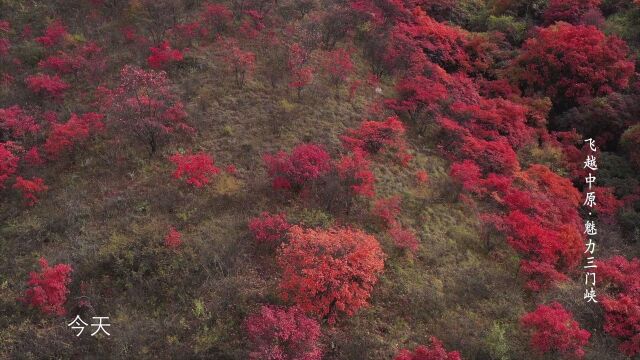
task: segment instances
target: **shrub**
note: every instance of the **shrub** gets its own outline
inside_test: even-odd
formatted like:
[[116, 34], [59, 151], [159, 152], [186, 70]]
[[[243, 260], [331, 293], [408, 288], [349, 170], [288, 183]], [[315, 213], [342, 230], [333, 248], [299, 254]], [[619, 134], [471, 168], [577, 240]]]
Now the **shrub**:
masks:
[[182, 243], [182, 237], [181, 233], [176, 230], [172, 225], [169, 229], [169, 231], [166, 235], [164, 239], [164, 243], [165, 247], [172, 249], [175, 249], [179, 247]]
[[44, 180], [40, 178], [34, 178], [30, 180], [25, 179], [17, 175], [15, 185], [14, 183], [13, 188], [19, 191], [25, 201], [27, 206], [31, 206], [35, 205], [38, 201], [37, 194], [45, 191], [49, 188], [44, 184]]
[[262, 212], [260, 216], [250, 219], [249, 224], [249, 228], [253, 235], [257, 243], [272, 245], [278, 245], [278, 242], [284, 238], [288, 230], [292, 226], [288, 223], [284, 213], [275, 214], [271, 214], [267, 212]]
[[587, 330], [581, 329], [570, 313], [559, 303], [554, 302], [549, 305], [539, 305], [535, 311], [526, 314], [521, 318], [521, 322], [524, 328], [532, 330], [531, 345], [533, 348], [543, 353], [554, 352], [565, 355], [571, 355], [581, 359], [585, 353], [582, 347], [586, 345], [591, 335]]
[[70, 118], [67, 122], [62, 124], [53, 122], [51, 130], [43, 146], [47, 154], [52, 157], [58, 157], [64, 151], [71, 148], [76, 144], [89, 138], [90, 134], [98, 132], [104, 129], [104, 125], [102, 121], [104, 115], [95, 113], [88, 113], [81, 115], [71, 114]]
[[353, 153], [343, 156], [338, 162], [336, 166], [338, 173], [338, 175], [343, 185], [355, 194], [365, 197], [371, 198], [375, 196], [375, 177], [372, 171], [371, 172], [369, 162], [362, 151], [354, 151]]
[[634, 72], [634, 65], [632, 61], [627, 60], [628, 48], [625, 42], [614, 36], [607, 36], [593, 26], [573, 25], [561, 22], [547, 28], [540, 29], [535, 37], [528, 39], [523, 46], [520, 54], [513, 63], [514, 76], [528, 93], [539, 91], [553, 99], [555, 104], [561, 108], [566, 108], [572, 105], [586, 103], [595, 96], [602, 96], [627, 87], [631, 76]]
[[2, 134], [6, 133], [10, 138], [21, 138], [28, 134], [35, 134], [40, 130], [40, 126], [35, 121], [33, 117], [25, 113], [23, 109], [18, 104], [4, 109], [0, 108], [0, 130], [2, 130]]
[[393, 197], [381, 199], [376, 200], [373, 206], [372, 213], [377, 217], [382, 220], [383, 224], [388, 228], [392, 228], [397, 225], [397, 218], [401, 211], [401, 200], [400, 196], [393, 196]]
[[156, 47], [150, 47], [151, 55], [147, 59], [148, 64], [151, 68], [158, 69], [164, 68], [171, 63], [178, 62], [183, 60], [183, 55], [181, 51], [170, 47], [169, 42], [165, 40]]
[[203, 152], [192, 154], [183, 154], [177, 153], [171, 156], [170, 160], [176, 167], [176, 168], [172, 175], [176, 179], [184, 180], [187, 184], [192, 185], [197, 188], [200, 188], [209, 183], [213, 176], [217, 175], [220, 171], [214, 164], [214, 158], [211, 156]]
[[61, 316], [66, 314], [64, 307], [69, 291], [67, 287], [71, 281], [70, 275], [73, 270], [71, 266], [67, 264], [60, 264], [50, 267], [46, 259], [40, 258], [39, 263], [41, 270], [40, 272], [31, 272], [28, 284], [29, 288], [25, 291], [24, 296], [21, 300], [31, 307], [36, 308], [46, 314], [53, 314]]
[[609, 259], [597, 262], [598, 270], [598, 276], [609, 289], [609, 294], [605, 295], [600, 302], [605, 312], [605, 318], [604, 329], [606, 333], [620, 340], [619, 348], [622, 353], [630, 357], [640, 354], [640, 296], [640, 261], [636, 258], [628, 260], [621, 256], [615, 256]]
[[289, 242], [282, 246], [277, 256], [277, 262], [283, 272], [280, 287], [281, 296], [286, 301], [291, 301], [299, 306], [302, 310], [327, 319], [330, 323], [334, 323], [339, 312], [352, 316], [357, 310], [366, 305], [372, 290], [384, 266], [384, 254], [375, 238], [359, 230], [336, 228], [324, 230], [303, 229], [295, 225], [289, 232]]
[[35, 40], [39, 43], [48, 48], [59, 44], [68, 34], [67, 30], [63, 23], [59, 20], [55, 20], [45, 29], [45, 33], [41, 37], [37, 37]]
[[547, 25], [552, 24], [556, 22], [561, 21], [573, 24], [577, 24], [581, 22], [583, 16], [592, 10], [597, 10], [602, 0], [550, 0], [548, 5], [543, 14], [543, 19]]
[[35, 74], [37, 75], [31, 75], [26, 78], [26, 83], [28, 88], [34, 93], [43, 95], [48, 96], [54, 99], [61, 99], [64, 93], [70, 86], [65, 82], [57, 75]]
[[319, 341], [321, 333], [319, 324], [315, 320], [308, 318], [298, 307], [285, 308], [270, 306], [262, 306], [259, 312], [248, 317], [245, 323], [251, 346], [249, 358], [253, 360], [320, 360], [322, 356], [322, 351]]
[[393, 360], [461, 360], [461, 354], [457, 351], [447, 352], [441, 341], [434, 337], [430, 337], [431, 345], [427, 346], [422, 345], [417, 347], [414, 352], [405, 349], [405, 350], [400, 351]]
[[393, 239], [394, 243], [398, 248], [403, 249], [407, 249], [412, 252], [416, 252], [418, 249], [420, 243], [414, 232], [408, 229], [403, 228], [398, 223], [388, 230], [389, 236]]
[[365, 154], [374, 155], [386, 151], [393, 151], [404, 166], [407, 164], [411, 157], [407, 152], [407, 145], [404, 138], [405, 130], [404, 126], [397, 117], [390, 117], [383, 122], [375, 121], [363, 121], [358, 129], [350, 129], [341, 138], [344, 146], [351, 151], [360, 150]]
[[290, 154], [281, 151], [274, 155], [268, 154], [263, 155], [263, 160], [270, 176], [272, 177], [274, 189], [291, 189], [295, 191], [299, 191], [308, 183], [321, 177], [329, 172], [332, 166], [330, 156], [322, 146], [314, 144], [300, 144], [295, 147]]

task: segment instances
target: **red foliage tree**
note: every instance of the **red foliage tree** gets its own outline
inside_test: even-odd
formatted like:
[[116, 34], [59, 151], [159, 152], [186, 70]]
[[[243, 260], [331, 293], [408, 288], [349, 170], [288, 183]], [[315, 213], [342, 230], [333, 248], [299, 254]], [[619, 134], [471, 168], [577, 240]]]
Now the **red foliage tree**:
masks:
[[219, 33], [226, 29], [233, 19], [233, 13], [227, 6], [223, 4], [213, 3], [204, 3], [201, 14], [202, 21], [208, 28], [213, 34]]
[[68, 74], [76, 71], [80, 69], [82, 65], [81, 63], [81, 59], [65, 52], [59, 51], [56, 55], [52, 55], [42, 60], [38, 64], [38, 68], [45, 70], [50, 70], [58, 73], [59, 74]]
[[43, 146], [44, 149], [48, 155], [54, 158], [58, 156], [64, 151], [71, 148], [76, 144], [87, 139], [93, 133], [99, 132], [104, 129], [104, 125], [102, 121], [104, 115], [96, 113], [88, 113], [81, 115], [71, 114], [70, 119], [65, 123], [53, 123], [51, 130]]
[[566, 277], [562, 274], [570, 271], [580, 263], [582, 255], [582, 243], [581, 220], [577, 210], [582, 197], [569, 180], [558, 176], [544, 165], [534, 165], [522, 173], [518, 174], [513, 184], [501, 196], [508, 211], [500, 227], [505, 231], [508, 243], [526, 259], [522, 263], [522, 272], [529, 277], [528, 287], [533, 290], [540, 290], [549, 286], [554, 282]]
[[287, 221], [284, 213], [275, 214], [271, 214], [267, 212], [262, 212], [260, 216], [250, 219], [249, 224], [249, 228], [253, 235], [257, 243], [269, 245], [278, 245], [279, 241], [285, 238], [288, 230], [291, 226]]
[[18, 104], [4, 109], [0, 108], [0, 138], [8, 137], [13, 139], [20, 138], [28, 134], [35, 134], [40, 130], [40, 126], [35, 121], [33, 117], [25, 113], [23, 109]]
[[169, 229], [169, 230], [164, 239], [164, 243], [165, 247], [172, 249], [175, 249], [179, 247], [182, 243], [182, 234], [176, 230], [172, 225]]
[[548, 5], [543, 14], [544, 23], [548, 25], [561, 21], [573, 24], [579, 24], [585, 14], [592, 10], [597, 10], [599, 5], [601, 4], [601, 0], [550, 0]]
[[49, 187], [44, 184], [44, 180], [40, 178], [34, 178], [30, 180], [25, 179], [17, 175], [15, 185], [14, 183], [13, 188], [17, 190], [21, 193], [24, 200], [27, 206], [31, 206], [35, 205], [38, 201], [37, 193], [45, 192]]
[[249, 359], [256, 360], [320, 360], [322, 356], [322, 351], [319, 341], [321, 333], [318, 322], [309, 318], [298, 307], [285, 308], [270, 306], [262, 306], [259, 312], [250, 316], [246, 320], [246, 327], [251, 345], [251, 350], [249, 354]]
[[388, 100], [386, 104], [390, 108], [400, 113], [406, 112], [415, 124], [429, 120], [431, 114], [431, 118], [436, 114], [439, 107], [439, 102], [445, 100], [448, 96], [448, 91], [445, 85], [438, 81], [436, 81], [422, 75], [415, 76], [407, 77], [402, 79], [396, 83], [396, 92], [399, 94], [397, 99]]
[[391, 238], [396, 246], [401, 249], [407, 249], [412, 252], [416, 252], [418, 248], [420, 243], [417, 237], [413, 231], [402, 227], [398, 224], [394, 224], [388, 231], [388, 233]]
[[591, 335], [588, 331], [580, 328], [578, 323], [573, 318], [572, 314], [565, 310], [563, 306], [556, 302], [554, 302], [549, 305], [539, 305], [535, 311], [526, 314], [521, 318], [521, 322], [524, 327], [533, 331], [531, 339], [531, 346], [535, 349], [543, 353], [552, 352], [556, 354], [574, 356], [581, 359], [585, 353], [582, 347], [586, 345]]
[[225, 39], [220, 38], [218, 42], [223, 50], [223, 60], [234, 75], [236, 84], [240, 87], [244, 85], [246, 77], [252, 74], [255, 69], [255, 63], [256, 57], [254, 53], [250, 51], [245, 51], [239, 48], [238, 43], [235, 39], [231, 38]]
[[598, 261], [598, 278], [603, 280], [607, 290], [607, 295], [603, 296], [600, 302], [605, 311], [605, 320], [604, 329], [606, 333], [620, 340], [619, 348], [621, 352], [630, 357], [640, 354], [640, 261], [636, 258], [628, 260], [621, 256], [616, 256], [604, 261]]
[[58, 51], [54, 54], [49, 56], [38, 63], [39, 70], [47, 70], [55, 72], [59, 75], [69, 74], [80, 75], [85, 75], [90, 80], [96, 80], [98, 76], [102, 73], [106, 66], [106, 59], [102, 53], [102, 48], [93, 42], [89, 42], [70, 51]]
[[183, 60], [183, 53], [179, 50], [171, 48], [169, 42], [165, 40], [156, 47], [150, 47], [151, 55], [147, 59], [148, 64], [151, 68], [155, 69], [159, 69], [166, 68], [170, 63], [178, 62]]
[[46, 47], [51, 47], [59, 44], [68, 34], [67, 30], [62, 21], [56, 20], [47, 27], [43, 36], [34, 39], [39, 43]]
[[377, 217], [382, 220], [383, 224], [388, 228], [391, 228], [397, 225], [397, 218], [401, 211], [401, 200], [400, 196], [393, 196], [389, 198], [380, 199], [376, 200], [373, 206], [372, 213]]
[[103, 87], [99, 89], [101, 93], [101, 107], [120, 125], [147, 145], [151, 154], [155, 153], [161, 142], [174, 133], [179, 130], [189, 133], [194, 131], [185, 121], [187, 116], [182, 103], [172, 91], [165, 72], [161, 71], [147, 71], [126, 64], [121, 71], [121, 77], [119, 86], [112, 90]]
[[625, 42], [614, 36], [607, 36], [594, 27], [580, 25], [576, 26], [561, 22], [547, 28], [539, 29], [537, 35], [526, 41], [519, 56], [513, 62], [513, 75], [523, 86], [527, 93], [540, 92], [552, 98], [556, 104], [564, 108], [576, 103], [581, 104], [588, 102], [592, 97], [605, 95], [627, 87], [631, 76], [634, 72], [634, 65], [632, 61], [627, 60], [628, 49]]
[[476, 104], [470, 105], [458, 102], [451, 105], [451, 110], [456, 114], [456, 119], [476, 137], [488, 140], [504, 137], [508, 141], [512, 148], [517, 149], [535, 140], [535, 130], [527, 125], [527, 115], [529, 111], [527, 107], [504, 99], [487, 99], [483, 98]]
[[38, 309], [46, 314], [55, 314], [61, 316], [66, 313], [64, 307], [69, 291], [67, 287], [71, 281], [70, 275], [72, 271], [71, 266], [66, 264], [60, 264], [50, 267], [46, 259], [40, 257], [39, 264], [41, 268], [41, 272], [31, 272], [28, 284], [29, 288], [25, 291], [24, 296], [21, 300], [30, 306]]
[[176, 179], [183, 179], [186, 183], [194, 186], [197, 188], [201, 188], [210, 182], [213, 176], [217, 175], [221, 171], [214, 165], [215, 162], [213, 157], [203, 152], [192, 154], [183, 154], [177, 153], [171, 156], [170, 160], [176, 167], [176, 168], [172, 175]]
[[58, 75], [37, 74], [35, 75], [30, 75], [25, 79], [27, 87], [34, 93], [50, 97], [54, 99], [59, 99], [63, 97], [64, 92], [70, 88], [70, 85], [63, 81]]
[[386, 151], [393, 151], [404, 166], [412, 158], [407, 152], [407, 145], [404, 138], [405, 130], [404, 126], [400, 120], [396, 117], [389, 117], [384, 122], [374, 121], [363, 121], [358, 129], [349, 129], [346, 133], [340, 137], [345, 147], [352, 151], [359, 150], [366, 154], [374, 155]]
[[0, 142], [0, 189], [3, 189], [7, 180], [17, 172], [19, 160], [19, 157], [15, 155], [16, 145], [11, 142]]
[[40, 155], [40, 153], [37, 147], [33, 147], [27, 151], [24, 156], [23, 159], [26, 163], [33, 166], [34, 165], [39, 165], [44, 164], [44, 160]]
[[328, 52], [323, 59], [322, 66], [323, 70], [329, 78], [330, 82], [336, 86], [336, 87], [346, 82], [348, 78], [354, 71], [354, 65], [351, 59], [351, 54], [347, 49], [339, 48]]
[[438, 22], [424, 13], [422, 9], [416, 8], [411, 22], [400, 22], [391, 29], [388, 42], [389, 46], [385, 55], [385, 60], [389, 68], [399, 70], [415, 69], [428, 59], [432, 62], [438, 64], [448, 71], [452, 72], [457, 70], [470, 71], [474, 68], [465, 48], [469, 42], [465, 30]]
[[313, 81], [313, 70], [311, 66], [307, 65], [308, 59], [308, 54], [306, 50], [301, 47], [299, 43], [294, 43], [289, 48], [289, 57], [287, 63], [291, 79], [288, 86], [297, 90], [299, 98], [303, 89]]
[[614, 224], [616, 216], [618, 212], [624, 205], [623, 201], [616, 198], [613, 187], [603, 187], [597, 186], [588, 191], [596, 192], [596, 205], [594, 208], [598, 216], [598, 218], [609, 224]]
[[375, 196], [375, 177], [369, 166], [370, 166], [369, 162], [362, 151], [355, 151], [350, 154], [343, 156], [338, 162], [336, 166], [341, 182], [354, 193], [361, 196], [371, 198]]
[[331, 323], [335, 322], [338, 313], [353, 315], [357, 310], [366, 305], [372, 289], [384, 267], [384, 254], [375, 238], [359, 230], [336, 228], [325, 230], [303, 229], [295, 225], [289, 232], [289, 242], [282, 246], [277, 256], [277, 261], [283, 272], [280, 288], [282, 298], [286, 301], [292, 301], [305, 311], [327, 319]]
[[273, 180], [273, 187], [276, 189], [292, 189], [299, 192], [308, 182], [315, 180], [328, 173], [331, 169], [331, 160], [329, 155], [322, 146], [314, 144], [300, 144], [293, 149], [290, 155], [281, 151], [274, 155], [268, 154], [263, 155], [263, 159], [267, 168], [269, 174]]
[[478, 185], [478, 179], [482, 179], [481, 171], [480, 167], [474, 162], [470, 160], [463, 160], [465, 161], [453, 163], [450, 168], [450, 172], [449, 173], [452, 178], [456, 180], [462, 185], [463, 189], [468, 191], [475, 190]]
[[406, 349], [399, 352], [393, 360], [462, 360], [460, 353], [456, 351], [447, 352], [441, 341], [434, 337], [430, 338], [431, 345], [427, 346], [422, 345], [417, 347], [415, 351], [412, 352]]

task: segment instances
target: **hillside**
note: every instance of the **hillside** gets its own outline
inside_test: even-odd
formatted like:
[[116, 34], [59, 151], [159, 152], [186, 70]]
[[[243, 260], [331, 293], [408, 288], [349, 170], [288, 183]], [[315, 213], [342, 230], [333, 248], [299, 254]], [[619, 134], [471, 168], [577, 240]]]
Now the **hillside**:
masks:
[[[640, 185], [640, 85], [636, 71], [640, 41], [640, 5], [630, 0], [517, 1], [313, 0], [153, 1], [149, 0], [29, 1], [0, 0], [0, 358], [225, 359], [313, 360], [318, 359], [628, 359], [640, 355]], [[94, 336], [93, 317], [108, 317], [109, 327]], [[79, 337], [71, 325], [77, 315], [87, 323]], [[586, 299], [585, 289], [595, 289], [597, 302]], [[585, 163], [591, 155], [598, 163], [593, 170]]]

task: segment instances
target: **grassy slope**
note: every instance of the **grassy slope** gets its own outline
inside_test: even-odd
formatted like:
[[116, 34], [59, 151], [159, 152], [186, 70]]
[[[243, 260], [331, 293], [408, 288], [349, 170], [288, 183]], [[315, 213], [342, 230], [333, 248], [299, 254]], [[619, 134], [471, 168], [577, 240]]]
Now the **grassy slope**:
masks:
[[[376, 234], [388, 255], [386, 270], [374, 292], [369, 308], [331, 328], [323, 326], [327, 359], [389, 359], [398, 349], [428, 342], [430, 336], [441, 338], [449, 349], [461, 349], [465, 358], [531, 358], [516, 320], [533, 302], [525, 297], [517, 275], [518, 260], [503, 242], [481, 234], [476, 213], [457, 200], [455, 189], [447, 177], [447, 163], [434, 153], [436, 138], [410, 138], [415, 158], [408, 170], [382, 158], [376, 165], [377, 189], [379, 196], [402, 194], [404, 207], [401, 221], [418, 232], [422, 244], [415, 258], [397, 251], [366, 212], [369, 204], [359, 203], [350, 215], [325, 213], [320, 209], [304, 209], [308, 203], [272, 192], [260, 159], [262, 152], [289, 149], [301, 141], [323, 143], [335, 157], [340, 150], [338, 135], [365, 117], [368, 105], [377, 95], [370, 91], [361, 94], [351, 103], [335, 96], [334, 90], [320, 85], [308, 90], [299, 104], [282, 86], [274, 90], [259, 75], [240, 90], [206, 52], [190, 55], [202, 66], [171, 70], [170, 75], [189, 109], [190, 121], [199, 132], [195, 139], [174, 142], [152, 158], [146, 158], [143, 149], [115, 144], [107, 138], [94, 141], [89, 147], [43, 171], [51, 190], [35, 208], [20, 210], [0, 225], [0, 357], [39, 358], [89, 354], [119, 358], [151, 358], [194, 357], [243, 360], [247, 346], [242, 327], [243, 318], [263, 303], [277, 303], [277, 273], [271, 252], [255, 247], [246, 227], [247, 219], [261, 211], [286, 211], [291, 219], [311, 225], [325, 226], [331, 222], [350, 223]], [[52, 263], [66, 262], [75, 266], [71, 305], [82, 292], [92, 300], [88, 316], [110, 316], [111, 338], [72, 337], [64, 319], [45, 318], [15, 302], [39, 256], [45, 256]], [[171, 168], [165, 156], [179, 148], [203, 150], [215, 155], [218, 165], [237, 164], [239, 179], [224, 176], [207, 189], [193, 190], [170, 179]], [[160, 244], [169, 224], [183, 232], [184, 246], [176, 254]], [[413, 171], [425, 167], [432, 178], [427, 192], [414, 188]], [[3, 214], [20, 207], [16, 197], [0, 205]], [[568, 285], [559, 291], [568, 298], [577, 293], [575, 287]], [[281, 111], [283, 98], [294, 106], [285, 117]], [[281, 119], [284, 125], [275, 131], [272, 121]], [[392, 84], [388, 80], [384, 87], [387, 95]]]

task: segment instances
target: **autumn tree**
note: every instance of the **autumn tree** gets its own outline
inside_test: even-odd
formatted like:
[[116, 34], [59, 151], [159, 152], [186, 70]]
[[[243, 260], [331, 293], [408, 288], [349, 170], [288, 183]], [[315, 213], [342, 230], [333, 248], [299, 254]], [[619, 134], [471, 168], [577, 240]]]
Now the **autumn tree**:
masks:
[[385, 227], [390, 228], [394, 227], [397, 223], [397, 218], [401, 211], [401, 197], [396, 195], [388, 198], [384, 198], [376, 200], [373, 205], [372, 214], [376, 217], [380, 219]]
[[387, 233], [393, 241], [395, 246], [401, 249], [406, 249], [413, 253], [414, 253], [419, 249], [420, 242], [415, 233], [415, 232], [410, 229], [404, 227], [399, 224], [394, 224], [391, 228], [387, 230]]
[[35, 121], [34, 117], [30, 115], [19, 106], [18, 105], [14, 105], [7, 108], [0, 108], [0, 140], [15, 140], [15, 141], [23, 139], [26, 135], [36, 135], [42, 127]]
[[220, 169], [215, 166], [214, 158], [210, 155], [204, 152], [199, 152], [193, 154], [189, 153], [185, 154], [175, 153], [169, 158], [176, 168], [172, 175], [176, 179], [183, 180], [188, 184], [192, 185], [197, 188], [201, 188], [210, 182], [214, 176], [220, 172]]
[[27, 87], [34, 93], [56, 100], [60, 100], [63, 96], [66, 90], [70, 89], [70, 85], [63, 80], [58, 75], [37, 74], [28, 76], [25, 80]]
[[82, 115], [72, 114], [69, 120], [65, 123], [52, 123], [50, 132], [43, 146], [43, 148], [50, 157], [55, 158], [59, 156], [62, 152], [71, 148], [77, 144], [89, 138], [91, 134], [98, 133], [104, 129], [103, 119], [104, 115], [96, 113], [87, 113]]
[[536, 35], [525, 42], [519, 55], [512, 63], [512, 74], [526, 93], [530, 94], [538, 92], [551, 97], [557, 107], [564, 109], [572, 105], [587, 103], [591, 98], [608, 94], [614, 91], [626, 88], [634, 71], [634, 63], [627, 59], [628, 47], [623, 41], [614, 36], [607, 36], [594, 26], [574, 25], [561, 22], [549, 27], [539, 29]]
[[413, 352], [406, 349], [402, 350], [395, 356], [394, 360], [462, 360], [460, 353], [456, 351], [447, 352], [442, 342], [438, 339], [432, 336], [430, 339], [431, 344], [428, 346], [420, 345]]
[[417, 75], [400, 79], [396, 84], [397, 99], [391, 99], [386, 102], [387, 106], [399, 113], [408, 115], [410, 120], [421, 129], [420, 133], [424, 132], [425, 125], [432, 121], [438, 113], [439, 107], [439, 102], [444, 101], [448, 96], [448, 91], [445, 85], [428, 77], [421, 75]]
[[17, 176], [13, 188], [17, 190], [21, 193], [26, 205], [31, 206], [35, 205], [38, 201], [37, 194], [44, 192], [48, 189], [48, 186], [44, 184], [44, 180], [41, 178], [26, 179], [20, 176]]
[[282, 240], [286, 237], [288, 229], [292, 226], [288, 223], [284, 213], [275, 214], [271, 214], [267, 212], [262, 212], [259, 217], [251, 218], [248, 224], [249, 228], [253, 235], [257, 243], [273, 246], [274, 245], [278, 245], [278, 242]]
[[326, 319], [333, 324], [340, 313], [352, 315], [359, 309], [366, 306], [372, 290], [384, 266], [384, 255], [376, 238], [359, 230], [344, 228], [334, 228], [326, 230], [303, 229], [297, 225], [289, 230], [289, 242], [282, 246], [277, 255], [277, 262], [283, 272], [280, 287], [280, 292], [283, 300], [295, 303], [304, 311]]
[[489, 99], [481, 98], [477, 104], [470, 105], [460, 102], [453, 103], [450, 110], [456, 115], [456, 120], [472, 132], [475, 137], [479, 137], [488, 140], [504, 137], [514, 149], [518, 149], [532, 142], [535, 138], [535, 129], [528, 125], [528, 114], [529, 110], [526, 106], [504, 99]]
[[334, 198], [327, 198], [334, 204], [343, 203], [345, 208], [350, 209], [355, 197], [372, 198], [375, 196], [375, 176], [372, 171], [370, 162], [362, 151], [357, 150], [347, 154], [343, 155], [336, 163], [337, 178], [343, 191], [338, 192]]
[[291, 151], [291, 154], [281, 151], [274, 155], [268, 154], [263, 154], [263, 160], [272, 179], [273, 188], [300, 191], [305, 185], [314, 180], [318, 179], [329, 172], [332, 166], [330, 156], [322, 146], [314, 144], [300, 144]]
[[16, 153], [19, 149], [14, 142], [0, 142], [0, 189], [4, 189], [6, 181], [13, 176], [18, 170], [19, 158]]
[[602, 1], [600, 0], [551, 0], [548, 5], [543, 14], [543, 18], [546, 24], [549, 25], [559, 21], [566, 22], [572, 24], [579, 24], [585, 15], [590, 11], [597, 10]]
[[460, 70], [465, 71], [472, 71], [474, 66], [466, 50], [468, 40], [466, 32], [462, 29], [438, 22], [426, 14], [420, 8], [416, 8], [411, 21], [397, 23], [390, 32], [385, 58], [387, 67], [396, 71], [404, 71], [414, 68], [416, 61], [421, 62], [428, 60], [441, 66], [447, 71], [452, 72]]
[[65, 264], [60, 264], [50, 267], [46, 259], [40, 258], [39, 263], [41, 270], [40, 272], [31, 272], [28, 283], [28, 288], [25, 292], [22, 301], [31, 307], [36, 308], [45, 314], [54, 314], [60, 316], [65, 315], [66, 311], [64, 307], [69, 291], [68, 286], [71, 281], [70, 275], [72, 271], [72, 266]]
[[145, 143], [152, 155], [156, 152], [159, 146], [171, 135], [178, 131], [192, 133], [193, 129], [186, 123], [187, 114], [184, 109], [184, 105], [172, 91], [169, 80], [163, 71], [144, 70], [130, 65], [125, 65], [120, 72], [120, 84], [114, 89], [100, 87], [101, 106], [114, 121], [119, 126]]
[[241, 50], [236, 39], [230, 38], [219, 38], [218, 43], [223, 50], [222, 55], [223, 61], [234, 75], [236, 86], [241, 87], [244, 85], [246, 77], [251, 75], [255, 69], [255, 63], [256, 57], [253, 52]]
[[329, 80], [336, 88], [340, 85], [346, 82], [347, 78], [351, 75], [354, 70], [354, 66], [351, 57], [351, 53], [346, 49], [339, 48], [328, 52], [323, 59], [322, 68]]
[[344, 146], [351, 151], [359, 150], [365, 154], [374, 155], [385, 152], [391, 152], [398, 158], [403, 165], [406, 165], [411, 158], [407, 151], [407, 145], [404, 136], [405, 132], [405, 128], [401, 121], [396, 117], [390, 117], [383, 121], [363, 121], [357, 129], [349, 129], [345, 134], [340, 137]]
[[154, 69], [159, 69], [166, 68], [170, 63], [178, 62], [183, 60], [183, 54], [180, 50], [171, 48], [171, 47], [168, 41], [164, 40], [158, 46], [154, 47], [150, 47], [151, 55], [147, 58], [147, 62], [150, 67]]
[[66, 26], [59, 20], [55, 20], [49, 24], [45, 30], [43, 35], [34, 39], [39, 43], [45, 47], [50, 48], [59, 44], [64, 40], [68, 33]]
[[262, 306], [258, 312], [249, 316], [244, 323], [251, 343], [251, 349], [249, 353], [249, 359], [256, 360], [320, 360], [322, 356], [322, 349], [319, 341], [321, 335], [320, 326], [317, 321], [306, 316], [303, 311], [296, 307], [287, 308], [272, 306]]
[[289, 71], [290, 77], [289, 87], [297, 90], [298, 99], [299, 97], [300, 99], [302, 90], [313, 81], [313, 68], [308, 64], [309, 60], [309, 54], [300, 44], [294, 43], [289, 48], [289, 54], [287, 63]]
[[531, 336], [531, 346], [535, 349], [543, 353], [550, 353], [562, 356], [566, 356], [578, 358], [583, 358], [585, 353], [583, 347], [588, 341], [591, 335], [587, 330], [581, 329], [579, 325], [573, 318], [572, 314], [567, 311], [561, 304], [554, 302], [548, 305], [539, 305], [535, 311], [526, 314], [520, 319], [523, 327], [532, 331]]
[[212, 36], [214, 36], [222, 32], [229, 26], [233, 19], [233, 13], [226, 5], [218, 3], [208, 3], [203, 4], [201, 12], [201, 20], [204, 25]]
[[629, 260], [621, 256], [615, 256], [611, 258], [597, 262], [598, 270], [598, 275], [606, 289], [606, 294], [601, 298], [600, 302], [605, 312], [605, 318], [604, 329], [607, 334], [616, 338], [620, 341], [619, 346], [620, 351], [627, 356], [632, 357], [640, 353], [640, 261], [636, 258]]

